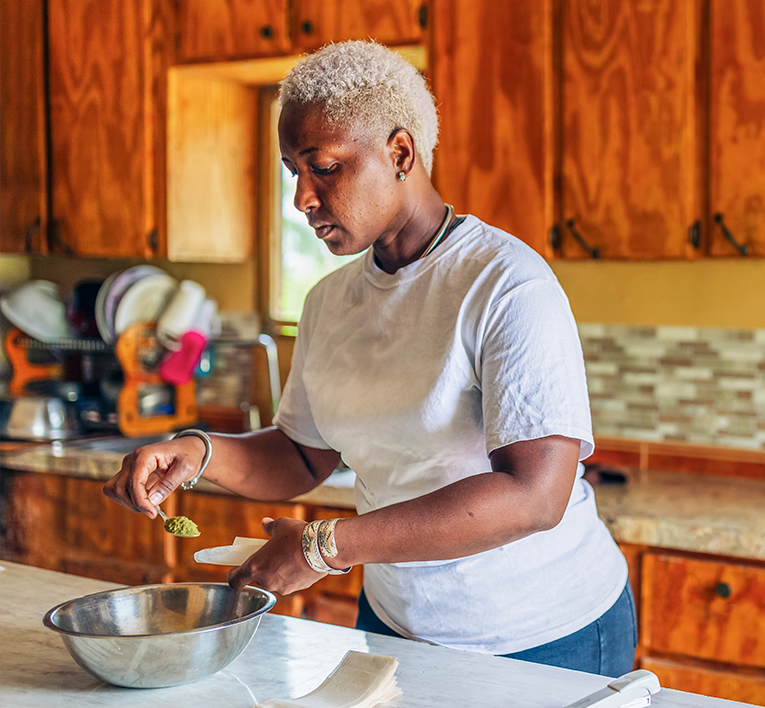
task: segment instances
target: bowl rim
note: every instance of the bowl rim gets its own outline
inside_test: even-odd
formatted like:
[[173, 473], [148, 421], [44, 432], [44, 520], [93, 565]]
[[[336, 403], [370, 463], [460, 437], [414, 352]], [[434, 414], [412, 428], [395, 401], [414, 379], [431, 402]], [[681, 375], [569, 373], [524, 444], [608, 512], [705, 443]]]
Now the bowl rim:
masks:
[[[266, 613], [273, 608], [276, 603], [276, 598], [274, 594], [264, 589], [250, 585], [241, 590], [236, 590], [226, 583], [218, 583], [206, 582], [201, 583], [187, 582], [178, 583], [161, 583], [149, 585], [129, 586], [122, 588], [91, 593], [60, 603], [46, 612], [42, 621], [44, 626], [60, 634], [82, 638], [109, 639], [131, 639], [169, 637], [180, 635], [213, 631], [245, 622]], [[224, 587], [236, 593], [259, 594], [266, 598], [266, 604], [259, 609], [244, 616], [208, 626], [157, 634], [129, 634], [125, 635], [107, 634], [93, 634], [64, 629], [53, 622], [53, 617], [63, 608], [76, 602], [101, 596], [137, 593], [142, 590], [157, 588], [210, 587]], [[249, 589], [256, 592], [247, 592]]]

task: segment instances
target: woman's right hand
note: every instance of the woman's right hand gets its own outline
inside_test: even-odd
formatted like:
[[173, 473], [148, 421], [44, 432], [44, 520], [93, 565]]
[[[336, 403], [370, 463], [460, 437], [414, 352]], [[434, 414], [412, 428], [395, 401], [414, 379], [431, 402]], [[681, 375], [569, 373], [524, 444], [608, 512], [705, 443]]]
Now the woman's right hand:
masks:
[[153, 518], [157, 515], [155, 507], [170, 495], [181, 483], [193, 479], [201, 467], [206, 451], [204, 442], [196, 436], [183, 437], [138, 448], [123, 459], [120, 471], [105, 484], [103, 490], [105, 495], [133, 511], [146, 514]]

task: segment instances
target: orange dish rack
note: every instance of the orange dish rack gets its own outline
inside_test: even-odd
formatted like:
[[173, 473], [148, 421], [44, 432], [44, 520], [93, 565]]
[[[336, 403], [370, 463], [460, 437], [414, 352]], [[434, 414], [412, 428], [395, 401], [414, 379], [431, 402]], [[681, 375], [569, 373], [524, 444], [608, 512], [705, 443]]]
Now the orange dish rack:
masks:
[[[130, 325], [119, 337], [114, 347], [99, 339], [67, 339], [45, 342], [31, 338], [17, 329], [10, 330], [5, 337], [4, 347], [13, 372], [8, 391], [15, 396], [26, 395], [28, 384], [38, 381], [64, 381], [65, 368], [61, 361], [35, 362], [31, 352], [45, 351], [56, 356], [80, 357], [87, 359], [96, 355], [116, 358], [124, 378], [116, 402], [116, 428], [125, 436], [135, 437], [165, 433], [196, 423], [198, 417], [194, 380], [178, 385], [169, 384], [162, 380], [157, 370], [161, 359], [162, 349], [157, 341], [154, 322]], [[146, 415], [140, 404], [141, 392], [149, 389], [171, 390], [172, 412]]]

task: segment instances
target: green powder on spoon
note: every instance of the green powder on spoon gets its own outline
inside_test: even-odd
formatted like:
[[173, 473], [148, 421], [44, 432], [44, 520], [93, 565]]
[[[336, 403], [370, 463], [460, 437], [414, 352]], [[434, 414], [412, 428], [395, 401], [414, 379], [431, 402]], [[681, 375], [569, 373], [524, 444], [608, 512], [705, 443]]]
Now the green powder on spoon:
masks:
[[195, 537], [200, 535], [199, 526], [186, 516], [177, 516], [167, 519], [164, 523], [164, 527], [167, 532], [174, 535], [184, 537]]

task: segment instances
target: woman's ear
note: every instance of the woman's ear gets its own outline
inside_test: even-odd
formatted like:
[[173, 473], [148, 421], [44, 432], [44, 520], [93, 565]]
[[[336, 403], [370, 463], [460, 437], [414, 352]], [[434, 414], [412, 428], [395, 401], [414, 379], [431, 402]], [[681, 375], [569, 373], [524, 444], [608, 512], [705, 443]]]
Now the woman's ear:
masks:
[[391, 160], [391, 164], [395, 175], [400, 179], [399, 173], [403, 172], [405, 177], [408, 177], [414, 168], [416, 161], [416, 152], [413, 137], [410, 132], [403, 128], [399, 128], [394, 131], [389, 138], [387, 145]]

